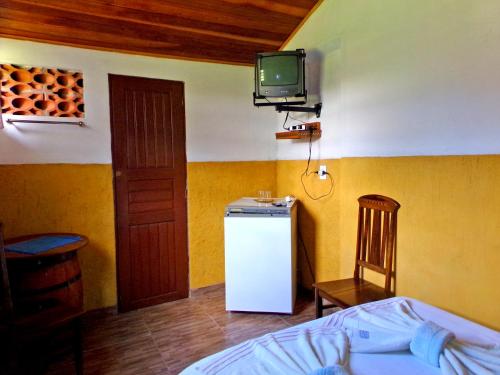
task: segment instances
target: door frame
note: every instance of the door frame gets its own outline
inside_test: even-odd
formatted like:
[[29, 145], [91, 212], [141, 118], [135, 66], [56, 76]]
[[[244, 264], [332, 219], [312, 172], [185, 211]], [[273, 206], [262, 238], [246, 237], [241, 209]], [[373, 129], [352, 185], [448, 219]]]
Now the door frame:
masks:
[[182, 224], [185, 226], [186, 260], [186, 280], [187, 298], [189, 298], [190, 288], [190, 275], [189, 258], [190, 254], [189, 247], [189, 235], [188, 224], [189, 220], [188, 215], [188, 192], [187, 187], [188, 179], [187, 170], [187, 162], [186, 121], [185, 96], [185, 82], [165, 79], [137, 76], [108, 73], [108, 81], [109, 109], [111, 148], [112, 164], [112, 174], [114, 222], [115, 251], [116, 287], [116, 293], [117, 297], [116, 304], [118, 312], [124, 312], [129, 311], [123, 308], [120, 291], [120, 284], [119, 253], [119, 230], [118, 226], [119, 222], [117, 209], [118, 203], [117, 203], [116, 174], [114, 134], [117, 130], [114, 126], [112, 104], [112, 79], [116, 77], [133, 78], [138, 78], [148, 80], [174, 82], [182, 85], [183, 90], [182, 103], [183, 104], [182, 129], [184, 146], [183, 161], [185, 172], [185, 179], [184, 183], [185, 189], [185, 193], [183, 201], [185, 212], [185, 223]]

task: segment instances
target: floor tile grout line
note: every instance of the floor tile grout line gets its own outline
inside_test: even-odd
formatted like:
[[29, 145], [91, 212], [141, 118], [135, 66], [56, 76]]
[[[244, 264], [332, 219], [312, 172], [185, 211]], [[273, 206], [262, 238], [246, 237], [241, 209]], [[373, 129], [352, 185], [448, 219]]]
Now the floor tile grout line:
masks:
[[211, 314], [207, 312], [205, 312], [208, 316], [221, 331], [223, 333], [225, 333], [224, 327], [220, 325], [217, 321], [212, 315], [213, 314]]
[[145, 315], [146, 314], [142, 314], [142, 318], [144, 325], [145, 325], [148, 332], [151, 337], [153, 343], [160, 357], [162, 363], [164, 367], [167, 372], [169, 371], [169, 368], [166, 362], [163, 354], [154, 335], [149, 325], [146, 320]]

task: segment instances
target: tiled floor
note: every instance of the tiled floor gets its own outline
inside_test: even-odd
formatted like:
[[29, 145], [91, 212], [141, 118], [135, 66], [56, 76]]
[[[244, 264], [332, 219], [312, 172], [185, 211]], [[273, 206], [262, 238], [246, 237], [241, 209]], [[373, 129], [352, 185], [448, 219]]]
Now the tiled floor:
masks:
[[[114, 375], [142, 374], [160, 374], [164, 375], [177, 374], [190, 364], [201, 358], [248, 339], [273, 331], [285, 328], [314, 318], [314, 304], [312, 299], [307, 297], [299, 297], [296, 306], [296, 312], [293, 316], [273, 314], [249, 313], [229, 313], [225, 311], [224, 289], [222, 285], [195, 290], [190, 298], [147, 308], [123, 314], [91, 315], [85, 319], [84, 340], [85, 375], [99, 374]], [[51, 365], [49, 374], [73, 374], [71, 359]]]

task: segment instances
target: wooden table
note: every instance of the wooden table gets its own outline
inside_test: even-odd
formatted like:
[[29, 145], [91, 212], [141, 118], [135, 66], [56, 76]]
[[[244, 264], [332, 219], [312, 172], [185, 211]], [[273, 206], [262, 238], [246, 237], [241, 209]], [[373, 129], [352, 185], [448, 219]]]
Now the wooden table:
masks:
[[78, 261], [77, 251], [88, 244], [88, 237], [73, 233], [42, 233], [8, 239], [4, 242], [6, 246], [16, 243], [45, 236], [80, 236], [80, 240], [76, 242], [62, 246], [34, 255], [17, 253], [6, 250], [5, 252], [8, 265], [14, 308], [19, 314], [39, 312], [55, 308], [66, 307], [83, 310], [83, 291], [80, 266]]

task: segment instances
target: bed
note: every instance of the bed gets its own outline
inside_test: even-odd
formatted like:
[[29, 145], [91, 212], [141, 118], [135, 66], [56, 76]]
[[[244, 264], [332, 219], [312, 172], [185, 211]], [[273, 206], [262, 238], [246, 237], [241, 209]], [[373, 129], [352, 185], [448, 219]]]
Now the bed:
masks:
[[[345, 369], [345, 373], [378, 375], [387, 374], [405, 374], [405, 375], [454, 373], [475, 374], [500, 374], [500, 333], [414, 299], [403, 297], [397, 297], [346, 309], [325, 317], [272, 333], [247, 341], [205, 358], [191, 365], [183, 371], [181, 375], [266, 374], [309, 374], [322, 368], [338, 365]], [[412, 354], [407, 348], [417, 327], [429, 321], [455, 334], [455, 340], [451, 340], [439, 357], [441, 368], [433, 366]], [[453, 365], [455, 370], [447, 369]]]

